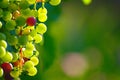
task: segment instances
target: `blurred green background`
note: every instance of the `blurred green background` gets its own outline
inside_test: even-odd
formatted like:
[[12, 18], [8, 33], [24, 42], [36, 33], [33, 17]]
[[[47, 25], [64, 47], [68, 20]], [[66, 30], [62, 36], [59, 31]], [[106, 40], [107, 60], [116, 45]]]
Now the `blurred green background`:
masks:
[[46, 8], [48, 9], [48, 20], [46, 23], [48, 29], [44, 36], [44, 43], [41, 47], [41, 44], [36, 45], [40, 53], [40, 62], [38, 66], [37, 65], [38, 73], [35, 77], [30, 77], [26, 75], [22, 75], [21, 78], [23, 80], [120, 80], [120, 0], [92, 0], [92, 3], [89, 5], [84, 5], [84, 3], [80, 0], [62, 0], [61, 4], [58, 6], [51, 6], [48, 4], [46, 4]]

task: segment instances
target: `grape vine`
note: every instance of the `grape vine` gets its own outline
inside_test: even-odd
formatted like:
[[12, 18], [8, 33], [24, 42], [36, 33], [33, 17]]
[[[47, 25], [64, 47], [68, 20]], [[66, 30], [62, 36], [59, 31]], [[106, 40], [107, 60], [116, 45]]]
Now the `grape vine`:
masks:
[[[43, 40], [43, 36], [46, 31], [47, 31], [47, 27], [44, 22], [47, 20], [47, 9], [45, 8], [45, 4], [48, 3], [52, 5], [53, 6], [59, 5], [61, 1], [62, 0], [0, 0], [0, 77], [4, 79], [5, 80], [20, 80], [20, 75], [23, 73], [25, 73], [29, 75], [29, 76], [33, 76], [37, 74], [37, 70], [36, 65], [38, 65], [39, 61], [39, 53], [35, 47], [35, 44], [41, 43]], [[37, 3], [40, 3], [39, 9], [36, 8]]]

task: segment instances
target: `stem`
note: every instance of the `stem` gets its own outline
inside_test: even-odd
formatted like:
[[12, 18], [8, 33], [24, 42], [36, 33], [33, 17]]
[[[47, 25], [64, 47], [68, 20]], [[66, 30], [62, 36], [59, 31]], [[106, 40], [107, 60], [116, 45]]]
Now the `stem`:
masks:
[[36, 10], [36, 1], [34, 5], [34, 10]]

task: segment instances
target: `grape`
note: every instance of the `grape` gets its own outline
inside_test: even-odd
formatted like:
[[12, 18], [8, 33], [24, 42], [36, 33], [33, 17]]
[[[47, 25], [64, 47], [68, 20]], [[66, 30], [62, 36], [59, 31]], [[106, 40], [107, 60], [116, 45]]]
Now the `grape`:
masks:
[[38, 9], [38, 13], [41, 14], [42, 13], [47, 14], [47, 9], [44, 7], [43, 9], [42, 7]]
[[11, 77], [16, 78], [18, 78], [20, 74], [20, 71], [18, 70], [14, 70], [10, 72]]
[[26, 50], [32, 50], [33, 51], [35, 47], [34, 46], [32, 43], [27, 43], [26, 46]]
[[32, 37], [36, 36], [37, 33], [36, 30], [32, 30], [30, 34]]
[[36, 19], [33, 17], [28, 17], [26, 21], [27, 25], [30, 26], [34, 26], [36, 23]]
[[29, 4], [34, 4], [36, 1], [37, 0], [27, 0]]
[[37, 74], [37, 69], [34, 67], [32, 67], [26, 71], [28, 71], [28, 74], [29, 76], [33, 76]]
[[21, 0], [20, 4], [19, 5], [21, 9], [26, 9], [30, 6], [29, 5], [28, 1], [24, 0]]
[[33, 37], [30, 35], [28, 35], [28, 41], [33, 41]]
[[27, 70], [31, 68], [32, 67], [34, 67], [34, 65], [32, 61], [29, 61], [25, 62], [25, 63], [23, 67]]
[[26, 8], [28, 9], [21, 10], [21, 14], [25, 17], [26, 17], [26, 18], [31, 16], [31, 12], [30, 8]]
[[13, 58], [13, 55], [9, 52], [7, 51], [5, 55], [2, 57], [2, 61], [5, 62], [11, 62]]
[[38, 11], [36, 10], [31, 10], [31, 16], [37, 17], [38, 15]]
[[0, 40], [6, 40], [6, 35], [2, 33], [0, 33]]
[[30, 29], [27, 27], [25, 28], [24, 29], [22, 32], [23, 35], [28, 34], [30, 33]]
[[4, 46], [2, 47], [7, 48], [7, 44], [5, 40], [0, 40], [0, 46]]
[[4, 73], [2, 68], [0, 66], [0, 77], [2, 77]]
[[7, 41], [9, 45], [16, 45], [18, 43], [18, 39], [17, 36], [12, 35], [8, 35], [7, 37]]
[[39, 61], [39, 59], [35, 56], [34, 56], [30, 58], [30, 61], [32, 61], [34, 65], [34, 66], [38, 65]]
[[8, 8], [10, 12], [11, 11], [12, 12], [18, 9], [18, 7], [15, 3], [11, 3], [11, 5], [10, 3], [8, 7], [10, 8]]
[[85, 5], [89, 5], [92, 1], [93, 0], [82, 0], [82, 1]]
[[1, 59], [4, 55], [5, 57], [6, 52], [5, 48], [2, 46], [0, 46], [0, 57]]
[[12, 16], [12, 13], [8, 11], [4, 11], [3, 14], [3, 18], [2, 16], [3, 20], [7, 21], [11, 20]]
[[0, 7], [0, 19], [3, 15], [3, 11]]
[[15, 11], [14, 11], [12, 15], [13, 19], [15, 19], [20, 16], [20, 12], [17, 10]]
[[47, 28], [45, 24], [41, 23], [36, 26], [36, 31], [41, 34], [44, 34], [47, 30]]
[[22, 53], [24, 53], [24, 57], [29, 58], [33, 55], [33, 51], [31, 50], [26, 50]]
[[42, 36], [40, 34], [36, 34], [36, 36], [34, 36], [35, 43], [40, 43], [42, 40]]
[[47, 15], [44, 13], [42, 13], [38, 15], [38, 20], [41, 22], [45, 22], [47, 19]]
[[13, 68], [12, 64], [7, 62], [3, 63], [2, 62], [1, 67], [2, 67], [4, 72], [7, 73], [11, 72], [11, 71]]
[[0, 20], [0, 28], [2, 28], [2, 22]]
[[61, 2], [61, 0], [50, 0], [49, 3], [54, 6], [59, 5]]
[[7, 8], [9, 5], [9, 0], [3, 0], [1, 1], [0, 2], [0, 7], [3, 8]]
[[18, 26], [22, 26], [25, 25], [26, 19], [22, 16], [20, 16], [16, 18], [16, 22]]
[[13, 57], [12, 62], [14, 62], [18, 60], [18, 53], [12, 53]]
[[11, 30], [15, 29], [16, 23], [14, 20], [11, 20], [7, 21], [5, 28], [6, 26], [6, 29]]
[[20, 36], [18, 41], [20, 45], [26, 45], [28, 40], [28, 36], [24, 35]]

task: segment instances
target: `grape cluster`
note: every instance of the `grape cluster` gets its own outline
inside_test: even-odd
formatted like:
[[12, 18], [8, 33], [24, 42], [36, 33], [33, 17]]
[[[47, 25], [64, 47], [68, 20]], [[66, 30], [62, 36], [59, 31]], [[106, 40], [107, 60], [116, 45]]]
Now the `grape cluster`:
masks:
[[[43, 34], [47, 31], [47, 27], [44, 23], [47, 19], [47, 10], [45, 7], [45, 5], [47, 2], [52, 5], [55, 6], [59, 4], [60, 4], [61, 0], [0, 0], [0, 77], [3, 77], [4, 79], [5, 80], [20, 80], [20, 75], [24, 72], [28, 74], [29, 76], [33, 76], [37, 74], [37, 70], [36, 65], [38, 65], [39, 61], [38, 56], [39, 58], [39, 53], [34, 45], [40, 43], [43, 41]], [[41, 4], [38, 10], [36, 7], [37, 3], [39, 3]]]

